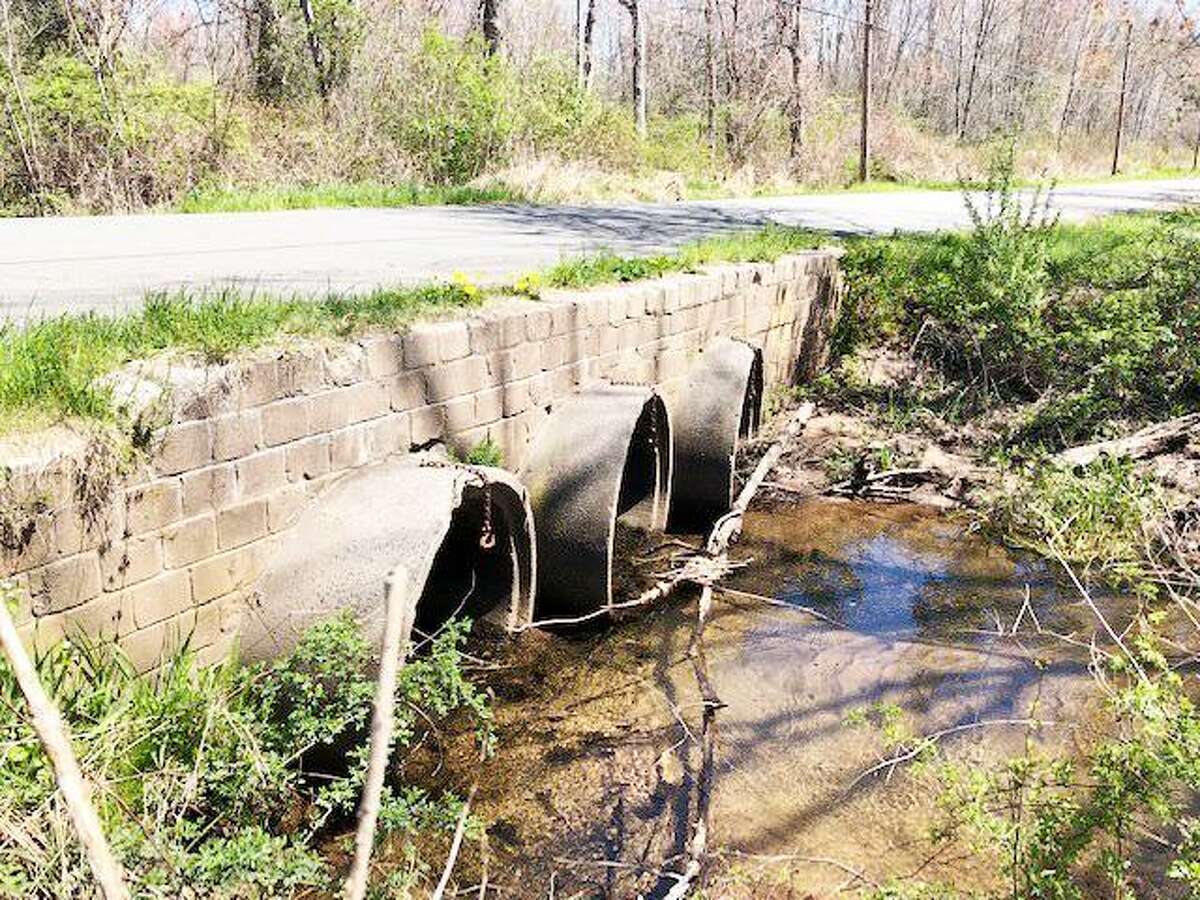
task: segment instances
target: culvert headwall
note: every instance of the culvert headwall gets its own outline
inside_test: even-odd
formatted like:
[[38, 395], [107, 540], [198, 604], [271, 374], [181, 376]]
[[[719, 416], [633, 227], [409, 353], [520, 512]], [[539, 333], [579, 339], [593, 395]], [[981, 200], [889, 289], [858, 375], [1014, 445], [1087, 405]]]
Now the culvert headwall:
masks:
[[0, 544], [0, 577], [14, 577], [25, 598], [16, 618], [27, 643], [44, 648], [75, 630], [119, 640], [139, 669], [153, 668], [165, 650], [186, 636], [205, 662], [221, 659], [239, 638], [247, 596], [303, 511], [349, 474], [440, 439], [461, 450], [489, 437], [502, 449], [508, 469], [524, 464], [530, 440], [555, 407], [601, 377], [655, 385], [672, 406], [702, 348], [721, 336], [739, 336], [762, 348], [765, 390], [820, 369], [841, 294], [837, 251], [814, 251], [766, 263], [720, 266], [698, 273], [579, 292], [547, 292], [540, 301], [499, 301], [468, 318], [415, 325], [404, 334], [377, 334], [346, 342], [294, 342], [255, 351], [222, 366], [172, 357], [130, 365], [110, 380], [119, 401], [156, 430], [150, 460], [118, 479], [84, 434], [55, 431], [0, 441], [0, 468], [9, 472], [0, 503], [5, 513]]

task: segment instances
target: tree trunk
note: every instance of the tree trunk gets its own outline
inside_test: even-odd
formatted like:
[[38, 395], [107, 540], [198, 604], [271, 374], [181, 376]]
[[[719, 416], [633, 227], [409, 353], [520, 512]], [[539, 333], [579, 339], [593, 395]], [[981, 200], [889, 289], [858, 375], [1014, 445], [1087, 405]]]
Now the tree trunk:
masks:
[[1078, 77], [1079, 65], [1088, 32], [1091, 5], [1085, 8], [1083, 23], [1073, 57], [1066, 95], [1056, 141], [1056, 151], [1061, 152], [1062, 143], [1072, 107]]
[[717, 145], [716, 116], [717, 88], [717, 49], [715, 0], [705, 0], [704, 14], [705, 24], [706, 81], [705, 98], [706, 136], [711, 153], [715, 156]]
[[619, 0], [630, 15], [632, 28], [632, 87], [636, 126], [638, 134], [644, 137], [647, 133], [646, 70], [646, 34], [642, 17], [641, 0]]
[[801, 0], [796, 0], [791, 15], [790, 39], [787, 46], [791, 65], [791, 94], [788, 105], [789, 159], [793, 173], [798, 173], [803, 147], [803, 134], [804, 114], [802, 94], [802, 70], [803, 56], [801, 42]]
[[594, 69], [594, 59], [592, 53], [592, 43], [596, 28], [596, 0], [586, 0], [588, 9], [587, 15], [583, 20], [583, 84], [584, 88], [592, 88]]
[[311, 0], [299, 0], [299, 6], [306, 25], [307, 41], [316, 74], [318, 91], [323, 100], [328, 97], [329, 89], [326, 72], [324, 52], [317, 30]]
[[481, 28], [488, 54], [493, 55], [499, 52], [501, 38], [498, 20], [500, 0], [480, 0], [480, 6]]
[[278, 25], [278, 15], [273, 0], [254, 0], [253, 34], [249, 36], [251, 46], [255, 93], [261, 99], [275, 100], [281, 96], [284, 86], [284, 78], [280, 64], [280, 39]]

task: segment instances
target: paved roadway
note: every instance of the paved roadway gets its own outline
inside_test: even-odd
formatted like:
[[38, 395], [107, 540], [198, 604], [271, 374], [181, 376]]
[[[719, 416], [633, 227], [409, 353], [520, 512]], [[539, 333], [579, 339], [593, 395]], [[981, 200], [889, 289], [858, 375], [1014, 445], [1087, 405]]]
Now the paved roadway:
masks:
[[[841, 234], [956, 228], [970, 224], [961, 196], [954, 192], [902, 192], [814, 195], [653, 205], [436, 207], [430, 208], [316, 210], [256, 213], [0, 219], [0, 317], [23, 318], [65, 311], [110, 310], [137, 304], [147, 291], [230, 284], [288, 294], [367, 290], [378, 286], [421, 281], [461, 271], [483, 281], [500, 279], [604, 248], [623, 253], [653, 252], [711, 234], [774, 223], [811, 227]], [[1054, 203], [1068, 221], [1108, 213], [1200, 203], [1200, 178], [1059, 187]]]

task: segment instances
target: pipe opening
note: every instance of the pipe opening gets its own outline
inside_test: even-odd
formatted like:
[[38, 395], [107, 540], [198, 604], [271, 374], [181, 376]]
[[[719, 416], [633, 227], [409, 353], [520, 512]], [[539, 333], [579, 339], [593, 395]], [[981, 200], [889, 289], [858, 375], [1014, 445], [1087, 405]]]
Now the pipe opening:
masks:
[[669, 425], [664, 405], [659, 397], [653, 396], [645, 405], [637, 421], [629, 445], [622, 473], [616, 512], [619, 521], [623, 519], [629, 524], [649, 529], [660, 528], [666, 511], [670, 474], [670, 442]]
[[[449, 527], [435, 555], [416, 610], [415, 629], [418, 637], [433, 634], [451, 618], [470, 618], [475, 627], [498, 633], [513, 627], [531, 588], [532, 574], [532, 554], [526, 534], [523, 509], [504, 485], [493, 483], [486, 486], [471, 485], [464, 488], [460, 505], [453, 512]], [[487, 527], [492, 535], [491, 546], [484, 546]]]
[[763, 358], [761, 350], [742, 341], [720, 337], [707, 348], [689, 374], [676, 411], [675, 456], [677, 468], [688, 476], [673, 488], [670, 529], [679, 533], [706, 533], [716, 519], [728, 511], [735, 497], [737, 460], [742, 442], [753, 437], [760, 427], [764, 384]]
[[656, 394], [645, 404], [632, 434], [622, 474], [613, 532], [612, 570], [609, 602], [615, 602], [626, 596], [636, 595], [649, 586], [653, 579], [645, 567], [636, 564], [635, 560], [643, 555], [664, 527], [668, 510], [671, 470], [671, 442], [668, 417], [663, 402]]
[[647, 387], [615, 384], [592, 385], [557, 408], [532, 442], [521, 476], [527, 486], [537, 530], [537, 578], [538, 618], [590, 614], [613, 603], [613, 565], [616, 533], [625, 529], [662, 531], [670, 503], [672, 460], [672, 429], [663, 400]]

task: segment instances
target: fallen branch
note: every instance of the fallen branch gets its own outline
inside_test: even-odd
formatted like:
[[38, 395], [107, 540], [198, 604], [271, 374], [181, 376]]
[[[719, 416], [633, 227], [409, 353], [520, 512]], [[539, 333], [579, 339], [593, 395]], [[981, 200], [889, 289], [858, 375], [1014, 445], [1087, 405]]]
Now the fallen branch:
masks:
[[909, 479], [925, 480], [935, 473], [929, 468], [899, 468], [863, 475], [834, 484], [828, 488], [828, 493], [846, 496], [891, 499], [901, 499], [906, 495], [916, 489], [916, 485], [896, 485], [887, 483], [897, 479]]
[[662, 580], [632, 600], [608, 605], [581, 616], [536, 620], [514, 628], [514, 632], [518, 633], [536, 628], [570, 626], [584, 623], [606, 617], [614, 611], [642, 606], [664, 598], [673, 592], [686, 579], [682, 574], [671, 578]]
[[1004, 719], [976, 721], [938, 731], [917, 739], [909, 749], [883, 760], [858, 775], [845, 790], [846, 795], [867, 778], [886, 769], [894, 769], [900, 765], [913, 759], [945, 737], [971, 730], [994, 726], [1014, 726], [1037, 727], [1058, 724], [1054, 722], [1046, 722], [1025, 718], [1023, 719]]
[[854, 879], [877, 889], [881, 887], [879, 883], [867, 876], [864, 872], [836, 859], [825, 857], [811, 856], [799, 854], [755, 854], [738, 851], [725, 851], [720, 855], [727, 855], [742, 859], [758, 861], [767, 863], [788, 862], [800, 862], [818, 865], [824, 865], [838, 869]]
[[346, 900], [363, 900], [366, 894], [384, 779], [392, 747], [397, 677], [405, 657], [404, 632], [408, 577], [406, 569], [402, 565], [393, 570], [386, 584], [386, 617], [381, 664], [375, 698], [371, 732], [370, 755], [365, 787], [361, 801], [355, 845], [355, 856], [345, 889]]
[[1056, 455], [1055, 460], [1067, 466], [1086, 466], [1103, 455], [1139, 459], [1157, 455], [1167, 451], [1185, 441], [1191, 434], [1200, 432], [1200, 413], [1194, 413], [1148, 426], [1127, 437], [1098, 442], [1068, 449]]
[[756, 493], [779, 460], [786, 447], [787, 440], [798, 433], [813, 413], [815, 407], [809, 402], [797, 410], [780, 436], [761, 458], [727, 514], [716, 520], [705, 546], [705, 557], [699, 557], [697, 561], [707, 561], [710, 571], [689, 580], [702, 585], [696, 618], [687, 652], [700, 691], [703, 708], [700, 736], [701, 764], [697, 785], [696, 811], [692, 826], [692, 835], [688, 845], [687, 864], [663, 900], [682, 900], [700, 879], [707, 853], [707, 842], [711, 827], [711, 803], [715, 778], [715, 759], [717, 735], [716, 712], [725, 706], [711, 682], [704, 645], [704, 632], [712, 610], [714, 581], [731, 567], [726, 558], [729, 544], [741, 533], [744, 515]]
[[846, 628], [845, 623], [806, 605], [791, 603], [764, 595], [731, 588], [723, 585], [716, 585], [715, 589], [727, 594], [742, 597], [761, 603], [806, 614], [827, 623], [840, 628]]
[[0, 582], [0, 644], [9, 660], [19, 686], [30, 708], [34, 728], [51, 761], [58, 786], [105, 900], [125, 900], [128, 896], [121, 867], [113, 855], [92, 802], [91, 784], [84, 777], [72, 748], [69, 732], [57, 708], [45, 692], [36, 670], [23, 645], [8, 607], [9, 589]]

